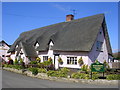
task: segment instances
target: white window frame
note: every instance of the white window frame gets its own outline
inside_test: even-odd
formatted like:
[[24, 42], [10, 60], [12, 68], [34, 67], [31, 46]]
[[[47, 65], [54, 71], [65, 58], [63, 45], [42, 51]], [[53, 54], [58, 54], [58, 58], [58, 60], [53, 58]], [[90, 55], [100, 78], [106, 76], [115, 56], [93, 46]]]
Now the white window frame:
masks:
[[67, 56], [67, 64], [70, 65], [77, 65], [77, 57], [75, 56]]

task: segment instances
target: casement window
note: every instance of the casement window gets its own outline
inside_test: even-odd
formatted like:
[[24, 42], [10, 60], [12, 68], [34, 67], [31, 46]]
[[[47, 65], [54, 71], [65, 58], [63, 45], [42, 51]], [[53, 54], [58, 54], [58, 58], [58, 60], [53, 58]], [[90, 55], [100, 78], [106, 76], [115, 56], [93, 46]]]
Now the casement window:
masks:
[[67, 57], [67, 64], [77, 65], [77, 57]]
[[43, 56], [43, 61], [48, 61], [48, 56]]
[[96, 46], [96, 50], [99, 51], [103, 51], [103, 42], [97, 41]]

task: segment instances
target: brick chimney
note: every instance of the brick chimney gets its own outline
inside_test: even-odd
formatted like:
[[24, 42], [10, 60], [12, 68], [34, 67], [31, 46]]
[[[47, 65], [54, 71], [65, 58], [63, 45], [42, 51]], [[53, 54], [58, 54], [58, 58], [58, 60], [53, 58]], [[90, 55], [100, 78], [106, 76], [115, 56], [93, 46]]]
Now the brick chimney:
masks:
[[74, 15], [70, 14], [68, 15], [66, 15], [66, 21], [69, 21], [74, 20]]

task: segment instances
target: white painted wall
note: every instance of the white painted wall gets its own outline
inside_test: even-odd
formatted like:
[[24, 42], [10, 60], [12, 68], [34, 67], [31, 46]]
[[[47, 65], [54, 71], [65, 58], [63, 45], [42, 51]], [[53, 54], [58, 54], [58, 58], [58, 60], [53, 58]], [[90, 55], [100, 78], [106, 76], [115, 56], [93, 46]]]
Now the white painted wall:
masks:
[[62, 52], [58, 51], [60, 52], [53, 52], [55, 53], [59, 53], [61, 55], [59, 55], [63, 61], [63, 64], [61, 66], [59, 63], [59, 67], [63, 67], [74, 68], [80, 68], [81, 66], [77, 63], [77, 65], [74, 65], [70, 64], [72, 65], [68, 64], [67, 63], [67, 57], [77, 57], [77, 61], [78, 63], [78, 61], [82, 55], [82, 58], [84, 62], [84, 64], [88, 64], [88, 53], [86, 52]]
[[[10, 49], [9, 48], [4, 42], [2, 47], [1, 45], [0, 48], [0, 56], [6, 61], [8, 61], [8, 58], [5, 56], [9, 54], [6, 52]], [[1, 56], [5, 55], [4, 56], [4, 57]]]
[[[90, 51], [88, 56], [89, 56], [88, 64], [91, 65], [89, 64], [93, 63], [96, 59], [102, 63], [103, 63], [105, 59], [108, 63], [108, 53], [105, 39], [103, 32], [103, 31], [102, 27], [101, 27], [96, 40], [91, 51]], [[96, 50], [96, 45], [97, 41], [99, 41], [103, 42], [103, 46], [102, 44], [103, 48], [103, 52], [97, 51]], [[101, 35], [100, 33], [101, 31]]]
[[38, 57], [41, 58], [41, 62], [43, 62], [43, 56], [48, 56], [49, 59], [51, 56], [53, 63], [54, 61], [54, 59], [53, 50], [49, 50], [45, 52], [40, 52], [38, 53]]

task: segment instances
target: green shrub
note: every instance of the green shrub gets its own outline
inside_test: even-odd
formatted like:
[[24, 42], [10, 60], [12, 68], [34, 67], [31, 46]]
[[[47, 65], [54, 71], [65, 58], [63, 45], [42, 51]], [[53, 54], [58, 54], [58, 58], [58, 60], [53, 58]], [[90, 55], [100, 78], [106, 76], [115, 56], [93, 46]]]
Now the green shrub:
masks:
[[8, 64], [4, 64], [4, 67], [8, 67]]
[[50, 61], [45, 61], [41, 63], [45, 66], [48, 66], [52, 64], [52, 62]]
[[104, 60], [103, 65], [104, 63], [105, 71], [108, 71], [106, 70], [111, 68], [110, 67], [108, 63], [107, 64], [106, 60]]
[[37, 64], [37, 61], [31, 61], [30, 64]]
[[18, 64], [18, 60], [16, 59], [15, 58], [14, 64]]
[[81, 66], [81, 70], [86, 72], [87, 74], [90, 70], [88, 66], [89, 65], [85, 65], [85, 64]]
[[12, 68], [20, 70], [21, 69], [22, 69], [24, 68], [20, 65], [13, 65]]
[[92, 80], [99, 79], [99, 75], [97, 74], [92, 74]]
[[20, 70], [21, 69], [22, 69], [24, 68], [20, 65], [9, 65], [5, 64], [4, 67], [12, 68]]
[[67, 73], [66, 73], [60, 70], [58, 71], [56, 71], [51, 70], [47, 72], [48, 77], [49, 76], [60, 77], [67, 77]]
[[47, 72], [46, 69], [43, 68], [39, 68], [38, 71], [40, 73], [46, 73]]
[[58, 72], [58, 77], [63, 77], [67, 78], [68, 74], [67, 73], [62, 71], [58, 71], [57, 74]]
[[70, 76], [73, 78], [78, 79], [89, 79], [89, 74], [80, 73], [76, 72], [78, 73], [74, 73]]
[[107, 75], [106, 78], [108, 80], [120, 80], [120, 75], [116, 74], [109, 74], [111, 75]]
[[13, 68], [13, 65], [6, 65], [6, 67]]
[[20, 59], [20, 64], [22, 64], [23, 63], [23, 59], [21, 57]]
[[58, 77], [58, 71], [55, 71], [51, 70], [47, 72], [48, 77], [49, 76], [53, 76]]
[[31, 71], [33, 75], [37, 75], [38, 73], [38, 68], [32, 67], [34, 68], [28, 68], [29, 71]]
[[62, 68], [59, 70], [65, 73], [68, 73], [70, 70], [65, 67], [63, 68]]

